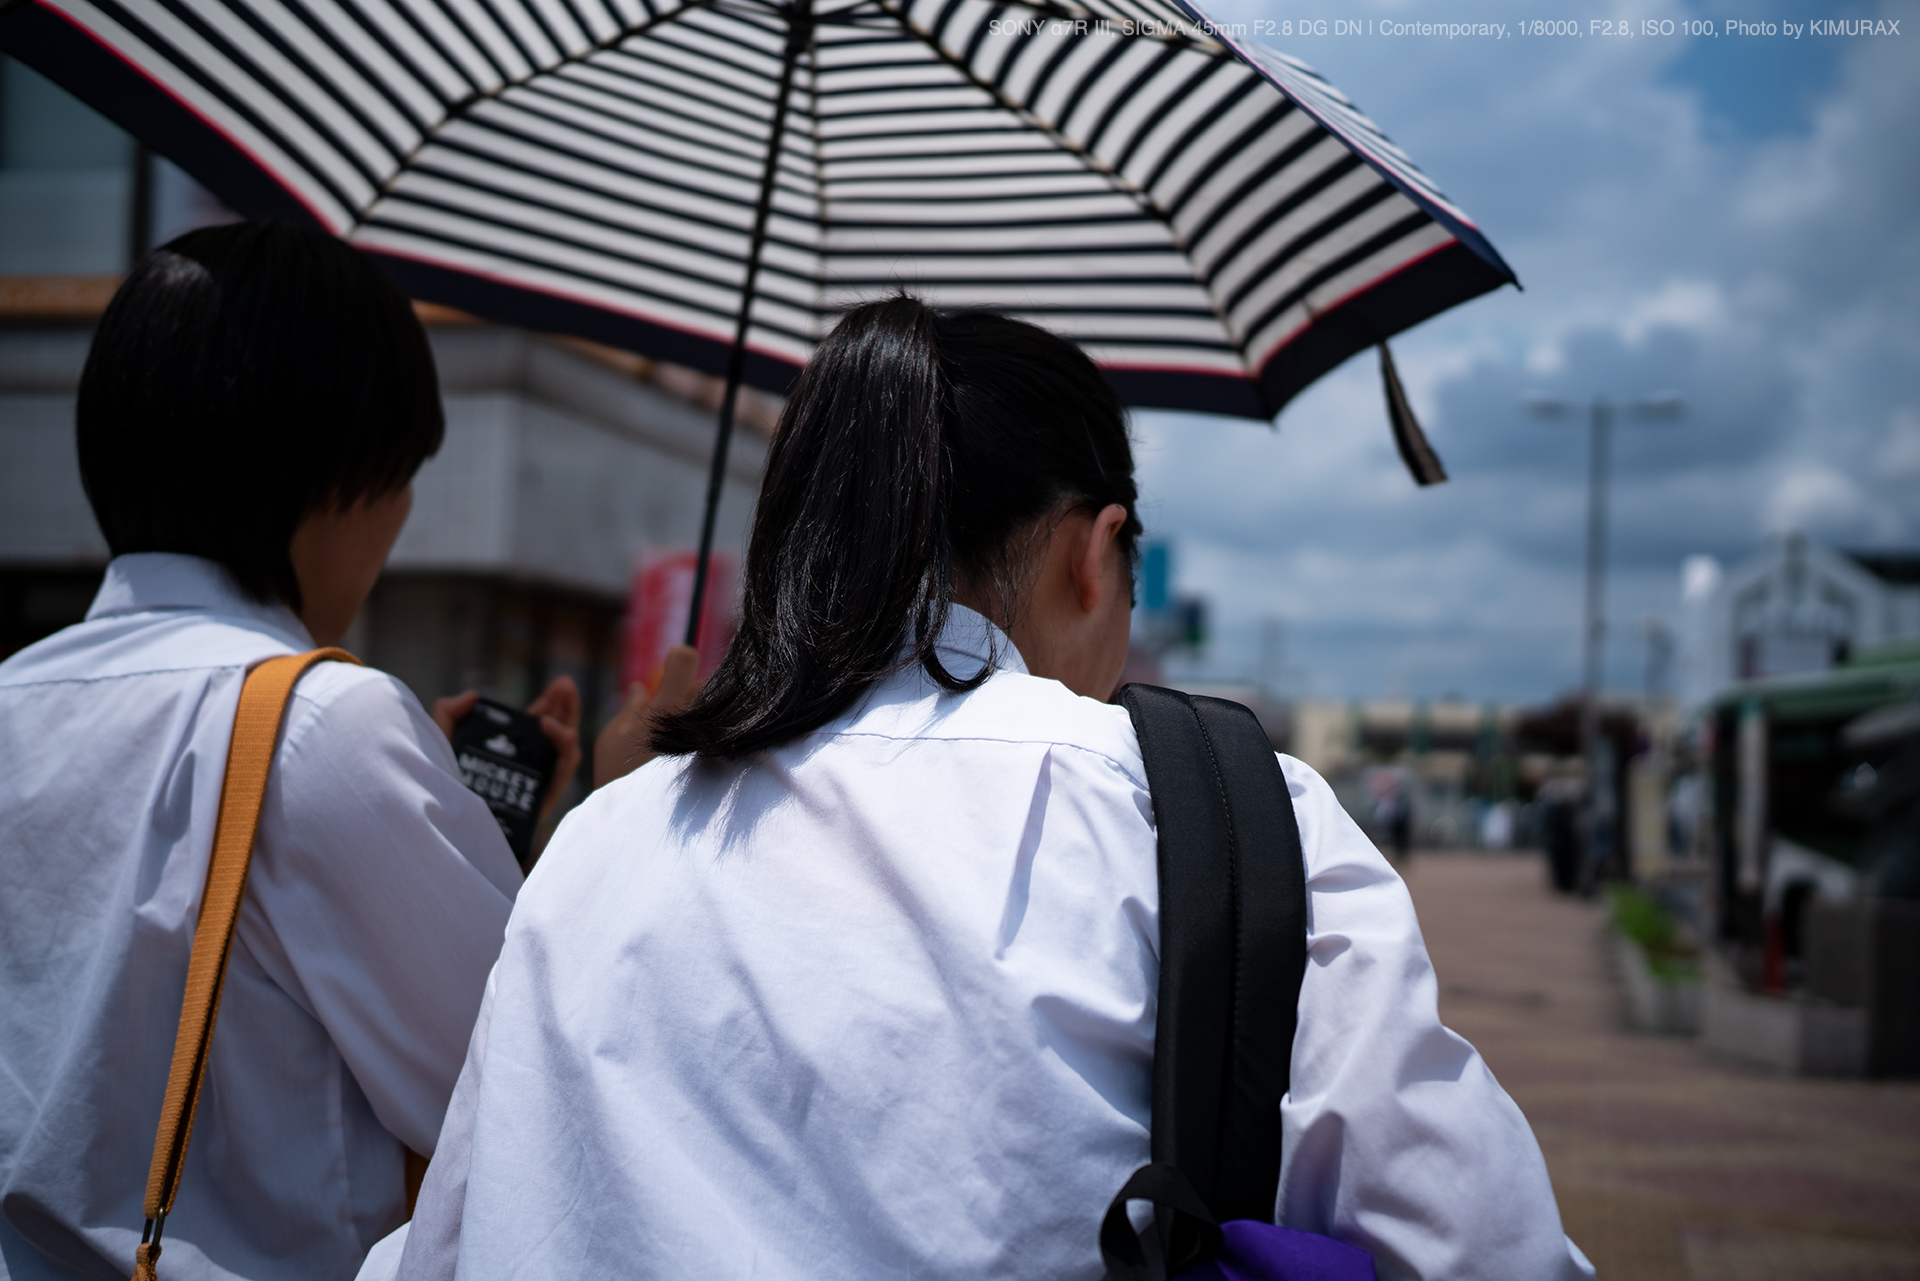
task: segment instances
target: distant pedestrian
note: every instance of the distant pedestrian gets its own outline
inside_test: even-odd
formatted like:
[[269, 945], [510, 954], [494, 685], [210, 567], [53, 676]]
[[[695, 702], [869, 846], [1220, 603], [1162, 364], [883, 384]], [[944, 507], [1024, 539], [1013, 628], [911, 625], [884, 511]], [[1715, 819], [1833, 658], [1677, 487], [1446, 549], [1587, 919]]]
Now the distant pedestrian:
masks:
[[1503, 850], [1513, 848], [1515, 837], [1515, 815], [1516, 807], [1511, 800], [1504, 800], [1488, 805], [1481, 818], [1480, 829], [1481, 844], [1485, 848]]
[[1537, 794], [1536, 803], [1541, 813], [1541, 824], [1550, 881], [1555, 890], [1570, 894], [1580, 889], [1581, 845], [1579, 827], [1579, 801], [1583, 791], [1578, 781], [1554, 778], [1543, 785]]
[[1410, 858], [1412, 821], [1410, 805], [1403, 794], [1398, 800], [1388, 824], [1389, 837], [1395, 853], [1396, 860], [1404, 864]]
[[1400, 769], [1381, 769], [1374, 774], [1375, 796], [1372, 824], [1391, 850], [1395, 861], [1404, 865], [1410, 859], [1412, 824], [1411, 786], [1405, 774]]

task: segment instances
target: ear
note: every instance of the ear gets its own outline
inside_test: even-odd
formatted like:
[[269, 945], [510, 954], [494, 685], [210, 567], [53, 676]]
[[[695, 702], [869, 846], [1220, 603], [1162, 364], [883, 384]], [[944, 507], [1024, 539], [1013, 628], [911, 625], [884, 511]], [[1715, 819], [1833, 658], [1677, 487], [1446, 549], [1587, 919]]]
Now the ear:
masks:
[[1101, 606], [1107, 593], [1115, 589], [1102, 574], [1107, 555], [1128, 518], [1125, 508], [1117, 504], [1109, 504], [1096, 515], [1087, 529], [1086, 541], [1075, 567], [1078, 602], [1083, 612], [1092, 613]]

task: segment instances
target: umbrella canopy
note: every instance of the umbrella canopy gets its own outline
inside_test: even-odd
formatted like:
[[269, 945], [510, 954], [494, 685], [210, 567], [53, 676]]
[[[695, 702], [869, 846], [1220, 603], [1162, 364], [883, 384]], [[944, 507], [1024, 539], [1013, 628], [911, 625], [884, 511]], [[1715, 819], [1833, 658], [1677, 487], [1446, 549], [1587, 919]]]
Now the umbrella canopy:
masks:
[[1271, 418], [1297, 391], [1349, 356], [1445, 308], [1514, 279], [1484, 236], [1344, 96], [1302, 64], [1213, 26], [1198, 9], [1164, 0], [1084, 0], [1071, 6], [939, 0], [24, 0], [0, 15], [0, 45], [75, 92], [248, 215], [307, 219], [384, 258], [414, 295], [515, 324], [585, 336], [719, 374], [742, 333], [745, 381], [782, 391], [846, 304], [903, 287], [938, 305], [991, 305], [1078, 340], [1131, 403]]

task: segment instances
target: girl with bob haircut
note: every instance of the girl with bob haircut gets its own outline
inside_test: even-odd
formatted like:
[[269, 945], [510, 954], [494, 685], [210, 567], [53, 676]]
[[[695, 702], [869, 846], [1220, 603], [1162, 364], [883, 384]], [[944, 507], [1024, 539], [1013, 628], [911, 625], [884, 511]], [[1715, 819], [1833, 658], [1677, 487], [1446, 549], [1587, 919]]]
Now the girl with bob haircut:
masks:
[[[0, 662], [0, 1143], [0, 1276], [16, 1281], [129, 1274], [141, 1236], [147, 1171], [167, 1082], [238, 697], [247, 670], [264, 659], [339, 643], [368, 594], [409, 512], [412, 476], [443, 438], [432, 352], [408, 300], [369, 258], [317, 230], [247, 223], [194, 231], [150, 255], [127, 277], [102, 318], [80, 384], [76, 421], [82, 481], [114, 557], [86, 620]], [[350, 1277], [372, 1244], [405, 1218], [407, 1153], [431, 1154], [521, 875], [486, 803], [463, 786], [444, 732], [399, 681], [361, 666], [322, 662], [302, 677], [281, 727], [178, 1199], [166, 1222], [161, 1277], [255, 1280]], [[577, 693], [561, 681], [535, 705], [550, 736], [577, 760]]]
[[[941, 312], [899, 296], [850, 310], [802, 374], [779, 423], [747, 552], [742, 621], [729, 654], [691, 707], [659, 721], [652, 743], [668, 754], [598, 792], [567, 818], [517, 904], [414, 1222], [371, 1254], [362, 1278], [655, 1277], [1097, 1279], [1098, 1229], [1109, 1199], [1148, 1154], [1158, 941], [1155, 815], [1131, 721], [1110, 697], [1127, 651], [1137, 496], [1123, 410], [1091, 361], [1068, 341], [985, 311]], [[1310, 908], [1310, 961], [1300, 1000], [1276, 1219], [1371, 1250], [1382, 1278], [1576, 1278], [1592, 1271], [1562, 1232], [1542, 1156], [1524, 1119], [1471, 1047], [1437, 1021], [1435, 984], [1405, 887], [1310, 768], [1281, 757], [1301, 829]]]

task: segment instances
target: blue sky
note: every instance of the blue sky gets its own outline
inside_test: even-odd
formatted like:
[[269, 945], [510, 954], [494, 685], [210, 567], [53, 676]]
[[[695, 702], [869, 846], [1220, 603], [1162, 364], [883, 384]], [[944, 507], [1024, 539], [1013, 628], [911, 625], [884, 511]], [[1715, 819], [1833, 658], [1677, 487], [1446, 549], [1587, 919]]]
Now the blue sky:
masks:
[[[1295, 400], [1271, 431], [1250, 424], [1155, 413], [1135, 418], [1148, 527], [1173, 542], [1179, 586], [1210, 596], [1217, 627], [1201, 669], [1220, 678], [1254, 672], [1261, 619], [1283, 620], [1289, 693], [1544, 700], [1576, 685], [1587, 450], [1584, 418], [1539, 421], [1522, 408], [1529, 393], [1583, 400], [1678, 390], [1688, 402], [1684, 418], [1616, 427], [1607, 684], [1637, 689], [1646, 663], [1646, 620], [1677, 621], [1680, 562], [1691, 553], [1738, 561], [1790, 529], [1843, 546], [1920, 547], [1920, 81], [1920, 5], [1633, 0], [1564, 14], [1581, 19], [1802, 23], [1826, 17], [1899, 19], [1900, 36], [1445, 39], [1302, 37], [1271, 42], [1328, 75], [1488, 232], [1525, 284], [1467, 304], [1394, 340], [1403, 379], [1453, 481], [1417, 491], [1390, 444], [1374, 358], [1358, 357]], [[1381, 18], [1508, 23], [1549, 15], [1520, 3], [1362, 0], [1334, 5], [1215, 0], [1219, 20]]]

